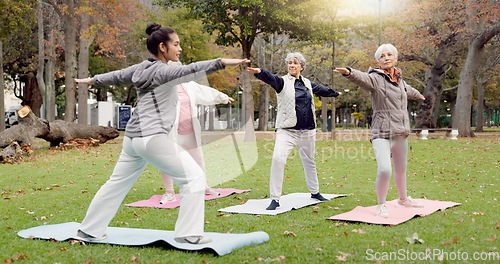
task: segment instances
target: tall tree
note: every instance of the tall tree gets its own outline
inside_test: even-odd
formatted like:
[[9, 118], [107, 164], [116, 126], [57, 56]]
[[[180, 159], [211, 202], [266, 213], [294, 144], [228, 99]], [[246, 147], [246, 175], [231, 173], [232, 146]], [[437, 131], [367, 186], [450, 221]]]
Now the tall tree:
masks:
[[455, 110], [456, 120], [462, 120], [459, 122], [454, 122], [453, 127], [458, 129], [460, 137], [473, 137], [474, 135], [471, 126], [471, 115], [472, 97], [475, 77], [480, 66], [481, 58], [484, 52], [485, 45], [495, 36], [500, 33], [500, 24], [497, 22], [500, 15], [500, 6], [496, 1], [480, 0], [467, 0], [462, 3], [465, 14], [468, 38], [468, 51], [466, 60], [460, 73]]
[[[198, 1], [200, 0], [159, 0], [160, 3], [166, 7], [179, 6], [187, 7], [195, 17], [201, 19], [204, 25], [205, 31], [217, 34], [216, 44], [229, 46], [237, 44], [241, 47], [243, 57], [247, 58], [251, 58], [251, 52], [252, 46], [258, 34], [265, 32], [280, 32], [287, 31], [294, 34], [301, 31], [307, 26], [310, 16], [306, 10], [309, 10], [312, 0], [293, 0], [285, 1], [263, 0], [230, 0], [226, 1], [212, 0]], [[240, 79], [243, 91], [244, 119], [245, 141], [254, 141], [255, 137], [254, 126], [253, 122], [254, 118], [254, 102], [252, 94], [252, 87], [250, 81], [251, 75], [245, 71], [242, 71]]]
[[486, 107], [486, 115], [489, 119], [487, 120], [489, 125], [491, 120], [490, 112], [485, 102], [486, 101], [485, 94], [485, 89], [486, 85], [494, 76], [498, 76], [499, 70], [500, 54], [499, 52], [498, 41], [494, 41], [497, 43], [488, 44], [489, 48], [486, 47], [485, 55], [482, 59], [481, 66], [475, 77], [478, 90], [477, 103], [477, 118], [475, 132], [483, 132], [483, 127], [485, 122], [484, 113]]
[[455, 19], [453, 14], [459, 9], [453, 1], [447, 1], [435, 0], [425, 1], [419, 0], [408, 4], [404, 11], [396, 15], [395, 19], [404, 23], [397, 23], [398, 30], [394, 27], [387, 30], [390, 42], [398, 43], [399, 57], [400, 60], [415, 61], [421, 62], [426, 66], [424, 80], [423, 80], [425, 101], [419, 103], [419, 108], [416, 127], [431, 128], [435, 128], [436, 124], [441, 95], [443, 91], [443, 85], [446, 71], [453, 65], [457, 63], [457, 59], [461, 57], [464, 53], [462, 40], [463, 24], [461, 20]]
[[65, 76], [65, 113], [64, 120], [68, 122], [74, 122], [76, 118], [76, 85], [74, 80], [77, 76], [77, 66], [76, 68], [77, 60], [76, 43], [77, 29], [77, 18], [76, 11], [79, 6], [80, 2], [79, 0], [46, 0], [48, 4], [52, 5], [55, 11], [61, 19], [64, 33], [64, 54]]
[[3, 41], [8, 36], [16, 29], [21, 28], [28, 29], [30, 28], [29, 23], [31, 23], [33, 13], [31, 11], [31, 1], [15, 0], [0, 0], [0, 131], [5, 130], [5, 117], [4, 94], [4, 88], [5, 90], [4, 82], [3, 59]]

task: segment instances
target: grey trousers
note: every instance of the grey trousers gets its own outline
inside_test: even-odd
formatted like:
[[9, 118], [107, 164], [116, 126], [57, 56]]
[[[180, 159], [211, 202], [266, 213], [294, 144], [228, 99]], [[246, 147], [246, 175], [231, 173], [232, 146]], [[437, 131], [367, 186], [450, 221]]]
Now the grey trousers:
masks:
[[278, 129], [276, 133], [276, 137], [270, 173], [270, 198], [278, 201], [281, 195], [284, 175], [284, 168], [286, 164], [286, 161], [294, 146], [297, 147], [303, 165], [307, 187], [313, 195], [319, 192], [319, 184], [317, 174], [316, 165], [314, 160], [315, 150], [315, 144], [316, 130], [304, 130], [282, 129]]
[[140, 138], [124, 138], [122, 151], [112, 174], [109, 179], [99, 190], [94, 197], [82, 222], [80, 229], [87, 234], [97, 237], [103, 236], [107, 227], [114, 216], [123, 200], [133, 185], [149, 163], [170, 176], [180, 189], [180, 208], [178, 217], [175, 227], [175, 237], [181, 237], [203, 235], [204, 227], [204, 176], [201, 168], [186, 151], [179, 151], [177, 144], [169, 139], [168, 135], [163, 134]]

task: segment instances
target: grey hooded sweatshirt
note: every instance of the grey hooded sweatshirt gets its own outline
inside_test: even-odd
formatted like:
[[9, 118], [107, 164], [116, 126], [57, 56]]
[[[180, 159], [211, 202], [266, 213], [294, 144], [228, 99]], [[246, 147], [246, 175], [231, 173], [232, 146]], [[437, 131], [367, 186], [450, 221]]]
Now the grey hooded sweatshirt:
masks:
[[382, 70], [370, 67], [367, 73], [354, 69], [348, 68], [352, 73], [345, 77], [363, 89], [370, 92], [373, 111], [373, 117], [371, 133], [371, 140], [378, 138], [383, 138], [387, 139], [397, 137], [407, 137], [410, 133], [410, 123], [407, 108], [407, 98], [416, 99], [421, 95], [419, 91], [409, 85], [402, 79], [401, 70], [396, 74], [399, 83], [392, 82], [389, 75]]
[[131, 117], [126, 126], [125, 132], [125, 136], [133, 138], [136, 137], [144, 137], [159, 134], [169, 134], [175, 121], [176, 115], [176, 106], [178, 102], [178, 98], [176, 85], [198, 79], [218, 70], [224, 68], [219, 59], [198, 62], [183, 66], [175, 66], [169, 65], [165, 62], [159, 60], [149, 59], [124, 69], [102, 74], [95, 75], [93, 78], [95, 85], [134, 85], [136, 89], [138, 98], [137, 104]]

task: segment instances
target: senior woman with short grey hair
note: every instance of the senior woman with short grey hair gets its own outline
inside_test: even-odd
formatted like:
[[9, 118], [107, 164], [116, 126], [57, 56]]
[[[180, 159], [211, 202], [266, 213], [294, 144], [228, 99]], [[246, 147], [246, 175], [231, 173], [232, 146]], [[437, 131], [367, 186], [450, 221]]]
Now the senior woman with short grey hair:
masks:
[[333, 71], [340, 73], [353, 83], [370, 92], [373, 111], [374, 111], [370, 138], [378, 165], [376, 182], [375, 182], [378, 204], [375, 214], [379, 217], [389, 218], [389, 212], [386, 199], [392, 172], [391, 157], [394, 168], [394, 179], [399, 197], [397, 207], [424, 207], [407, 195], [406, 186], [406, 176], [408, 145], [407, 138], [410, 133], [410, 126], [407, 105], [408, 98], [425, 100], [424, 96], [417, 90], [406, 83], [402, 77], [401, 70], [396, 67], [398, 53], [396, 48], [391, 44], [382, 44], [375, 53], [375, 58], [378, 63], [378, 68], [370, 68], [367, 73], [350, 68], [337, 68]]
[[276, 125], [276, 137], [270, 173], [270, 192], [271, 204], [265, 209], [270, 210], [275, 210], [279, 205], [279, 201], [282, 191], [284, 168], [288, 157], [294, 146], [298, 149], [304, 169], [307, 187], [311, 193], [311, 198], [323, 201], [328, 201], [319, 192], [319, 185], [314, 157], [315, 153], [315, 139], [316, 131], [315, 108], [313, 94], [320, 96], [331, 97], [336, 97], [341, 94], [332, 89], [318, 84], [311, 81], [301, 75], [302, 70], [304, 70], [307, 61], [301, 53], [289, 53], [285, 60], [287, 64], [288, 74], [281, 77], [275, 75], [263, 69], [257, 68], [247, 68], [248, 72], [252, 73], [259, 79], [270, 85], [276, 91], [278, 103]]

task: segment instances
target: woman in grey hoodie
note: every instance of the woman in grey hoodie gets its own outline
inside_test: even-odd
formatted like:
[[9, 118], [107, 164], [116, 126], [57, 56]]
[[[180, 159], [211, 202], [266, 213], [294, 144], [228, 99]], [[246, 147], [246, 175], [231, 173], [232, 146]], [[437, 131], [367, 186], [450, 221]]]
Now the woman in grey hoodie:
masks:
[[385, 218], [389, 217], [386, 199], [392, 170], [391, 165], [391, 156], [394, 165], [395, 181], [399, 197], [397, 206], [408, 207], [423, 207], [420, 203], [407, 196], [406, 189], [406, 174], [408, 145], [407, 138], [410, 133], [410, 124], [407, 109], [407, 98], [426, 100], [418, 90], [408, 85], [402, 78], [401, 70], [396, 67], [398, 53], [396, 48], [391, 44], [382, 44], [375, 53], [375, 58], [379, 65], [378, 69], [370, 67], [368, 73], [350, 68], [337, 68], [333, 71], [340, 73], [357, 85], [370, 92], [372, 105], [374, 111], [371, 132], [371, 140], [378, 166], [376, 182], [376, 189], [378, 201], [376, 215]]
[[175, 121], [178, 98], [176, 85], [194, 80], [223, 68], [228, 65], [236, 65], [250, 62], [246, 59], [217, 59], [199, 62], [183, 66], [173, 66], [166, 64], [170, 60], [178, 62], [181, 50], [179, 38], [174, 29], [167, 27], [162, 27], [154, 22], [147, 25], [147, 48], [154, 57], [124, 69], [94, 76], [93, 78], [76, 79], [75, 82], [102, 85], [128, 85], [133, 84], [136, 88], [138, 96], [137, 105], [126, 127], [122, 151], [112, 174], [107, 182], [102, 186], [93, 199], [76, 237], [85, 241], [93, 241], [106, 239], [105, 231], [109, 223], [116, 213], [121, 203], [135, 182], [149, 163], [170, 176], [180, 189], [180, 208], [178, 217], [175, 227], [174, 237], [176, 242], [198, 244], [211, 242], [211, 239], [203, 236], [204, 228], [204, 193], [205, 189], [203, 171], [190, 155], [183, 151], [179, 151], [177, 144], [169, 136]]

